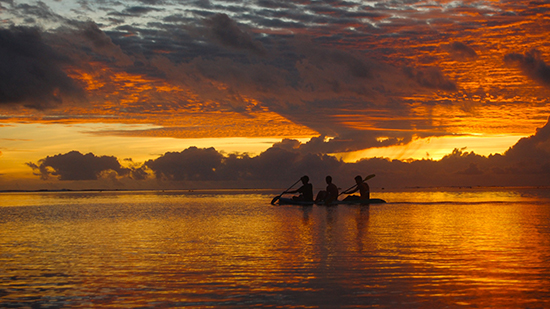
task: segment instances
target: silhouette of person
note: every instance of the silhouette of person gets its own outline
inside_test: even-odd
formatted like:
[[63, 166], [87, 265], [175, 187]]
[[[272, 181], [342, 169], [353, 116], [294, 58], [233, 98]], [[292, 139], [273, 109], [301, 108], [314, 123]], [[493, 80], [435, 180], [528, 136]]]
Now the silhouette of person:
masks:
[[332, 182], [332, 177], [330, 176], [326, 176], [326, 178], [327, 188], [326, 186], [327, 195], [325, 199], [325, 203], [328, 204], [329, 204], [333, 201], [337, 200], [338, 198], [338, 187], [334, 184]]
[[347, 194], [351, 194], [356, 192], [359, 191], [360, 195], [361, 196], [354, 195], [350, 195], [345, 198], [344, 201], [357, 200], [369, 200], [370, 198], [370, 189], [367, 183], [363, 181], [361, 176], [359, 175], [354, 178], [356, 182], [356, 186], [350, 191], [346, 191], [342, 193]]
[[325, 202], [325, 204], [330, 204], [332, 201], [337, 200], [338, 196], [338, 189], [336, 185], [332, 183], [332, 177], [327, 175], [325, 179], [327, 184], [326, 190], [319, 191], [315, 201], [318, 203], [323, 202]]
[[300, 178], [303, 184], [299, 189], [295, 190], [286, 192], [289, 193], [300, 193], [300, 195], [298, 196], [293, 196], [292, 200], [306, 201], [310, 202], [309, 201], [313, 202], [313, 188], [312, 184], [309, 183], [309, 177], [306, 175]]

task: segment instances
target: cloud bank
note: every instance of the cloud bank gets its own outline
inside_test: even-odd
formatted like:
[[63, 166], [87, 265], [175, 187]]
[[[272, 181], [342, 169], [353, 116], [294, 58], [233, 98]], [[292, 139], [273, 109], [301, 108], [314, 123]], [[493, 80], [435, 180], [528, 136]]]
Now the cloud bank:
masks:
[[350, 183], [355, 175], [377, 174], [377, 178], [372, 181], [374, 186], [387, 188], [441, 186], [550, 186], [550, 120], [545, 126], [539, 129], [535, 135], [522, 139], [502, 155], [483, 156], [457, 149], [440, 160], [426, 160], [402, 161], [379, 158], [363, 159], [354, 163], [346, 163], [326, 154], [300, 152], [300, 142], [293, 140], [285, 140], [274, 145], [259, 155], [252, 157], [246, 154], [233, 154], [225, 155], [212, 148], [203, 148], [191, 147], [180, 152], [168, 152], [155, 159], [149, 160], [142, 164], [123, 168], [116, 158], [111, 156], [96, 156], [92, 154], [83, 155], [76, 151], [53, 156], [40, 160], [38, 164], [28, 163], [43, 180], [53, 176], [61, 180], [95, 180], [106, 174], [113, 173], [120, 178], [131, 178], [137, 181], [149, 177], [157, 180], [159, 186], [186, 188], [197, 188], [203, 186], [223, 188], [241, 188], [245, 187], [262, 188], [276, 188], [283, 187], [303, 175], [309, 175], [314, 184], [320, 185], [326, 175], [330, 175], [342, 185]]
[[[324, 137], [332, 137], [328, 143], [316, 142], [317, 148], [329, 153], [351, 151], [406, 143], [414, 137], [447, 135], [453, 133], [431, 124], [429, 129], [418, 132], [415, 128], [428, 125], [411, 116], [411, 106], [403, 97], [426, 95], [434, 92], [455, 93], [460, 88], [437, 64], [393, 63], [374, 58], [370, 48], [358, 49], [334, 45], [339, 39], [316, 34], [316, 29], [327, 27], [334, 30], [362, 18], [377, 18], [384, 15], [362, 6], [363, 14], [353, 13], [333, 5], [311, 5], [314, 16], [304, 10], [310, 5], [282, 4], [259, 2], [258, 18], [254, 16], [243, 6], [232, 13], [218, 13], [222, 7], [218, 2], [192, 4], [193, 14], [167, 14], [162, 2], [142, 6], [128, 5], [123, 10], [104, 7], [109, 17], [121, 19], [110, 27], [93, 21], [82, 21], [52, 13], [46, 5], [27, 6], [26, 12], [45, 22], [60, 24], [58, 28], [49, 31], [47, 37], [50, 48], [71, 61], [70, 76], [47, 78], [55, 85], [48, 89], [53, 94], [69, 92], [70, 88], [59, 85], [84, 83], [88, 100], [94, 108], [89, 109], [90, 114], [104, 113], [108, 116], [139, 119], [149, 114], [154, 114], [150, 121], [166, 128], [163, 133], [175, 132], [174, 125], [162, 119], [188, 113], [236, 113], [250, 117], [250, 131], [254, 131], [256, 113], [273, 112]], [[161, 12], [164, 18], [144, 24], [129, 21], [138, 16], [143, 21]], [[37, 93], [36, 104], [26, 106], [45, 109], [52, 100], [37, 100], [45, 93]], [[363, 123], [369, 122], [374, 130], [365, 127], [355, 119], [353, 124], [346, 120], [351, 115], [358, 116]], [[453, 44], [457, 53], [472, 53], [465, 45]], [[26, 89], [24, 81], [11, 81], [13, 89]], [[23, 10], [15, 5], [8, 11], [16, 15]], [[379, 110], [383, 117], [372, 118], [372, 110]], [[292, 33], [268, 30], [275, 29], [289, 29]], [[51, 111], [59, 113], [70, 111], [72, 106], [68, 105], [65, 111]], [[135, 134], [151, 134], [155, 132], [135, 132]], [[286, 24], [283, 19], [296, 20]]]
[[96, 180], [106, 173], [112, 172], [119, 176], [127, 176], [131, 177], [131, 169], [122, 167], [117, 158], [113, 156], [97, 156], [91, 153], [83, 154], [77, 151], [72, 151], [65, 154], [60, 154], [52, 156], [39, 160], [37, 164], [28, 162], [27, 165], [32, 168], [41, 179], [46, 180], [52, 177], [56, 177], [60, 180]]

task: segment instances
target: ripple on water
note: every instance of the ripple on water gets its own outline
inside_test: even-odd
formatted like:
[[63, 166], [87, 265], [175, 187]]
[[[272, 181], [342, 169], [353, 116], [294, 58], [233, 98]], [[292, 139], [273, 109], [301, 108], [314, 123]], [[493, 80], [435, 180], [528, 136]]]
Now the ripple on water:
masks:
[[213, 307], [274, 306], [290, 307], [418, 307], [548, 307], [550, 299], [550, 210], [547, 198], [536, 199], [536, 195], [473, 192], [469, 194], [441, 193], [385, 193], [384, 199], [397, 202], [367, 207], [352, 206], [324, 207], [277, 207], [269, 205], [272, 196], [261, 194], [196, 194], [144, 192], [115, 193], [45, 194], [0, 196], [7, 206], [0, 207], [0, 307], [86, 307]]

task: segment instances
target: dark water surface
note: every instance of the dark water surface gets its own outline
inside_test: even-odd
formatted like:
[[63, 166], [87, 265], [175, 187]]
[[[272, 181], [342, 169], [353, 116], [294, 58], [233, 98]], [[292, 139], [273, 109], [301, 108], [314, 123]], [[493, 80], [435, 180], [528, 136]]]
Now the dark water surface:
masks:
[[124, 192], [4, 193], [0, 194], [0, 308], [123, 307], [194, 307], [368, 308], [463, 308], [550, 308], [550, 192], [546, 189], [519, 189], [467, 189], [372, 193], [372, 197], [383, 198], [391, 203], [367, 207], [342, 205], [335, 207], [270, 206], [269, 202], [277, 192]]

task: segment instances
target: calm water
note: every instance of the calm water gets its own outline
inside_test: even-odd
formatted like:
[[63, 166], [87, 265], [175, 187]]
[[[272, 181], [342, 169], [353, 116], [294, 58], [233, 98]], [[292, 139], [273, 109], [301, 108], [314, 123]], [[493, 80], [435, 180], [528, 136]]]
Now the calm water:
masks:
[[372, 197], [383, 198], [391, 203], [366, 207], [342, 205], [335, 207], [270, 206], [269, 201], [279, 192], [168, 192], [54, 193], [0, 194], [0, 307], [54, 308], [59, 307], [182, 307], [209, 308], [214, 307], [355, 308], [368, 307], [391, 308], [458, 308], [463, 307], [550, 308], [550, 191], [541, 189], [466, 189], [449, 191], [393, 192], [372, 192]]

